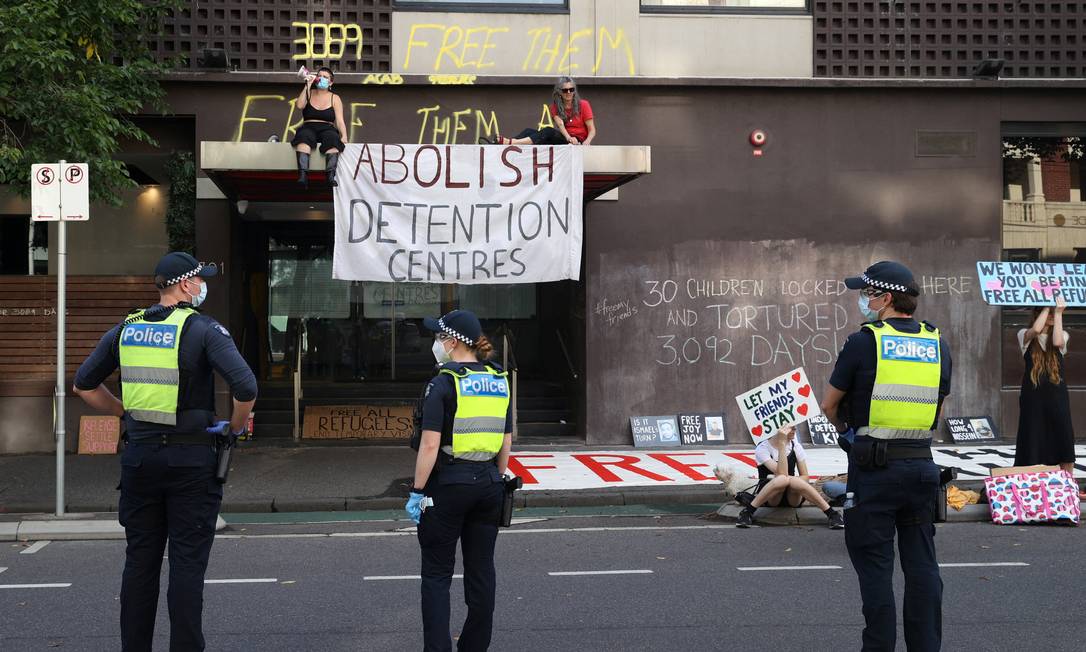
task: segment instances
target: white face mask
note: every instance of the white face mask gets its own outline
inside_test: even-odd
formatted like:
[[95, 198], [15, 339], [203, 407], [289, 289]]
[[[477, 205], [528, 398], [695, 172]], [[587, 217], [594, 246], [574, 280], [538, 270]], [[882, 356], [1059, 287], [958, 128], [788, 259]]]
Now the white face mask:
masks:
[[861, 293], [859, 296], [858, 307], [864, 318], [868, 321], [873, 321], [878, 319], [879, 315], [879, 311], [871, 308], [869, 304], [872, 299]]
[[189, 295], [192, 297], [191, 304], [195, 307], [199, 307], [206, 299], [208, 290], [206, 282], [200, 282], [200, 292], [196, 295]]
[[435, 339], [432, 348], [433, 354], [438, 364], [443, 364], [451, 360], [450, 352], [445, 349], [444, 344], [441, 340]]

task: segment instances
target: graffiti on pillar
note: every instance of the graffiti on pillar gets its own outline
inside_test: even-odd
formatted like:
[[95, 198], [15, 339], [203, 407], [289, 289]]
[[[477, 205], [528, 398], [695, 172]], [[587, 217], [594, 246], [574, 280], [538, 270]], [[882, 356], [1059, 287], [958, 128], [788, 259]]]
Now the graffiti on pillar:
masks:
[[[507, 27], [482, 26], [467, 28], [455, 24], [417, 23], [410, 26], [403, 63], [403, 72], [438, 73], [453, 71], [485, 71], [496, 67], [499, 62], [520, 62], [520, 72], [538, 74], [595, 74], [600, 70], [605, 54], [617, 52], [625, 67], [624, 74], [636, 75], [636, 60], [630, 40], [622, 28], [581, 29], [570, 33], [548, 27], [541, 27], [515, 31]], [[591, 53], [592, 67], [584, 67], [574, 60], [579, 52]]]

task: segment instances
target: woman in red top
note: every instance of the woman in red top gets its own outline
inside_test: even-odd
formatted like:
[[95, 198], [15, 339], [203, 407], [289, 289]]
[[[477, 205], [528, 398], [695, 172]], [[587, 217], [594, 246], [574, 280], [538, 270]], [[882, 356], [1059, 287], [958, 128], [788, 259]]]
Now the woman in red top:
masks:
[[544, 144], [560, 145], [565, 144], [575, 144], [590, 145], [596, 134], [593, 112], [589, 102], [580, 98], [576, 85], [571, 77], [564, 76], [559, 78], [553, 90], [553, 101], [550, 107], [550, 114], [556, 127], [546, 127], [540, 130], [526, 128], [513, 138], [499, 136], [493, 141], [480, 137], [480, 142], [485, 143], [509, 145]]

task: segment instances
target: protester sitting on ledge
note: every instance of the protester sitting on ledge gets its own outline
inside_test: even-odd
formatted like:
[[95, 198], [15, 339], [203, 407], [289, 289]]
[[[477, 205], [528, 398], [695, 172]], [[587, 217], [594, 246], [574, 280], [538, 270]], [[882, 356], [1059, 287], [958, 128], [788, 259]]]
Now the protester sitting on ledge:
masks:
[[492, 141], [481, 137], [478, 141], [483, 144], [521, 145], [533, 144], [537, 145], [544, 144], [557, 145], [572, 144], [590, 145], [596, 134], [593, 111], [588, 101], [580, 98], [575, 82], [571, 77], [563, 76], [558, 79], [553, 91], [553, 100], [549, 111], [556, 127], [545, 127], [540, 130], [526, 128], [514, 137], [510, 138], [499, 135]]
[[[800, 507], [806, 499], [820, 508], [828, 516], [830, 529], [844, 529], [842, 513], [832, 508], [808, 480], [808, 471], [806, 463], [806, 454], [801, 443], [796, 439], [794, 426], [784, 426], [775, 435], [760, 442], [755, 451], [755, 460], [758, 464], [760, 489], [749, 506], [740, 511], [736, 527], [747, 528], [752, 525], [754, 512], [761, 506], [774, 507]], [[793, 475], [798, 468], [799, 476]]]
[[340, 152], [344, 149], [347, 138], [342, 99], [331, 91], [334, 76], [331, 68], [321, 67], [317, 73], [306, 75], [304, 87], [295, 102], [295, 107], [302, 111], [303, 123], [297, 129], [291, 144], [295, 148], [299, 172], [298, 183], [307, 187], [311, 151], [319, 144], [320, 150], [326, 157], [326, 169], [328, 184], [333, 187], [337, 186], [336, 169]]

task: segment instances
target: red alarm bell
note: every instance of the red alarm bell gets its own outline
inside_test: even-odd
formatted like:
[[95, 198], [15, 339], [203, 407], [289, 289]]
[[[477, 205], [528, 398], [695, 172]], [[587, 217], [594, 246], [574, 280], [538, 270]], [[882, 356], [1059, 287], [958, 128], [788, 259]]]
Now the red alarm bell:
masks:
[[752, 132], [749, 137], [750, 144], [754, 147], [753, 154], [755, 156], [760, 156], [763, 154], [762, 147], [764, 147], [767, 141], [767, 134], [762, 130], [759, 129]]

